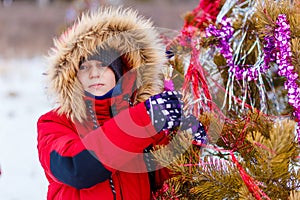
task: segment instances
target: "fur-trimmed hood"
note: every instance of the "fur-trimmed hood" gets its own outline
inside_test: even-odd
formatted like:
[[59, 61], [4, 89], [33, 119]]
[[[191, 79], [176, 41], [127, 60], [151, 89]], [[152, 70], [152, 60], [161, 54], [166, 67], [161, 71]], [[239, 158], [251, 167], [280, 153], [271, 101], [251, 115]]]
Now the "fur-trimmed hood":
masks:
[[137, 74], [136, 85], [138, 89], [136, 101], [141, 102], [145, 100], [150, 96], [163, 91], [163, 65], [166, 61], [164, 49], [157, 32], [150, 21], [145, 19], [136, 12], [130, 9], [108, 7], [106, 8], [101, 8], [95, 12], [85, 14], [64, 33], [58, 38], [54, 38], [54, 47], [50, 52], [48, 56], [49, 63], [49, 68], [47, 72], [49, 83], [48, 87], [50, 95], [54, 96], [58, 107], [58, 111], [60, 114], [64, 113], [73, 120], [76, 119], [82, 122], [86, 117], [86, 107], [83, 99], [84, 93], [83, 89], [77, 77], [77, 72], [79, 68], [79, 63], [81, 59], [85, 59], [96, 52], [96, 48], [112, 48], [120, 52], [127, 65], [128, 70], [136, 70]]

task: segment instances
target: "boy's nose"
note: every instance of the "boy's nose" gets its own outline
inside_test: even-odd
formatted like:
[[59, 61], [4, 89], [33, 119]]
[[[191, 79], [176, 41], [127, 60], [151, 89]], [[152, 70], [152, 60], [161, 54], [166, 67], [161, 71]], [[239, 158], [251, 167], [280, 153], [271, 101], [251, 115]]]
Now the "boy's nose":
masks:
[[100, 78], [102, 71], [101, 69], [95, 66], [92, 66], [90, 69], [90, 78]]

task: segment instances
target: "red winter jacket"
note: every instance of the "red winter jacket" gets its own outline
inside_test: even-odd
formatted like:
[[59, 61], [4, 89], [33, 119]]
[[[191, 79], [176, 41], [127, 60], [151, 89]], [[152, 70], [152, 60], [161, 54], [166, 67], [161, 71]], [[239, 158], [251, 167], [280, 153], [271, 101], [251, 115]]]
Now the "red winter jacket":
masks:
[[[49, 66], [46, 73], [49, 81], [47, 86], [49, 94], [57, 104], [59, 110], [53, 110], [40, 117], [37, 124], [38, 132], [38, 151], [40, 161], [49, 182], [48, 200], [95, 200], [99, 199], [110, 200], [150, 200], [150, 180], [157, 176], [147, 172], [146, 167], [149, 168], [148, 156], [142, 152], [150, 146], [163, 142], [166, 138], [164, 133], [157, 134], [150, 122], [150, 118], [143, 103], [138, 104], [133, 107], [128, 108], [128, 98], [134, 92], [133, 103], [145, 101], [151, 95], [162, 92], [164, 83], [164, 63], [166, 63], [165, 48], [160, 39], [160, 34], [150, 21], [131, 9], [108, 7], [84, 15], [59, 37], [54, 39], [54, 46], [49, 52], [48, 58]], [[82, 99], [83, 89], [77, 76], [78, 64], [97, 52], [98, 47], [116, 50], [124, 63], [123, 69], [122, 95], [106, 99], [98, 100], [93, 104], [88, 103], [91, 99]], [[88, 120], [83, 123], [78, 123], [75, 119], [81, 121], [86, 118], [86, 112], [90, 115]], [[109, 108], [116, 112], [119, 114], [111, 115]], [[130, 77], [132, 72], [135, 77]]]
[[[94, 200], [98, 199], [109, 200], [150, 200], [150, 188], [149, 179], [144, 160], [143, 152], [146, 147], [164, 138], [164, 133], [156, 134], [143, 102], [137, 105], [124, 110], [112, 118], [108, 108], [111, 107], [111, 99], [105, 99], [103, 100], [96, 100], [96, 104], [90, 104], [90, 108], [95, 110], [99, 127], [93, 130], [93, 122], [91, 117], [88, 123], [81, 124], [79, 123], [74, 123], [64, 115], [58, 115], [55, 109], [41, 116], [37, 122], [38, 134], [38, 148], [39, 158], [49, 183], [47, 198], [49, 200]], [[120, 108], [121, 104], [116, 105]]]

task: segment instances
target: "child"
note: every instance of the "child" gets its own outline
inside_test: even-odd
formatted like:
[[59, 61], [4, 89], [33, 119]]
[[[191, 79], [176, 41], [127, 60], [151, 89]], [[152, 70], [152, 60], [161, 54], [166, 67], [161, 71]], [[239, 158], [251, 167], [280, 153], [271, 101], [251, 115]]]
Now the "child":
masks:
[[[89, 15], [85, 15], [55, 42], [55, 47], [49, 57], [51, 62], [47, 75], [49, 79], [49, 91], [56, 97], [57, 107], [39, 118], [37, 123], [38, 135], [38, 147], [39, 159], [49, 182], [47, 200], [94, 200], [98, 199], [111, 200], [119, 199], [128, 200], [149, 200], [151, 196], [150, 181], [144, 153], [146, 149], [165, 140], [165, 131], [177, 129], [181, 122], [182, 105], [180, 93], [173, 91], [164, 92], [162, 66], [165, 61], [164, 51], [158, 39], [158, 35], [149, 21], [144, 19], [131, 10], [116, 8], [106, 8]], [[205, 136], [202, 125], [195, 133]]]

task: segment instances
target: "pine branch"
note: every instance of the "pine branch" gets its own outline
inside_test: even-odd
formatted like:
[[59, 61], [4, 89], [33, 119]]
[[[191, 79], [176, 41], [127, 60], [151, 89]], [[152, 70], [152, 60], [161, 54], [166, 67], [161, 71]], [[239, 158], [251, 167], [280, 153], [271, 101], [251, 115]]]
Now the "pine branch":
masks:
[[248, 134], [252, 134], [253, 131], [256, 130], [263, 134], [265, 137], [269, 137], [269, 131], [272, 126], [272, 122], [271, 118], [256, 110], [252, 111], [254, 112], [250, 111], [243, 117], [235, 119], [227, 119], [224, 124], [222, 131], [220, 135], [220, 139], [218, 140], [217, 145], [226, 149], [236, 149], [240, 153], [246, 157], [243, 158], [251, 157], [253, 152], [251, 151], [252, 147], [250, 143], [246, 139]]
[[247, 138], [253, 145], [256, 153], [253, 155], [255, 159], [255, 163], [247, 163], [246, 165], [249, 170], [254, 178], [263, 184], [264, 189], [268, 195], [272, 198], [277, 199], [287, 199], [290, 190], [299, 189], [299, 182], [294, 180], [299, 180], [291, 168], [293, 166], [292, 159], [299, 155], [299, 148], [297, 143], [296, 143], [294, 131], [295, 129], [295, 122], [287, 120], [278, 120], [274, 125], [270, 132], [270, 138], [265, 138], [262, 134], [258, 132], [254, 132], [252, 137]]
[[191, 193], [196, 195], [197, 199], [222, 199], [226, 198], [231, 199], [237, 199], [238, 195], [237, 195], [240, 187], [243, 183], [238, 172], [236, 168], [232, 163], [225, 160], [212, 157], [206, 156], [200, 164], [198, 169], [199, 171], [194, 178], [193, 183], [195, 186], [190, 189]]
[[249, 191], [247, 187], [244, 185], [240, 188], [239, 193], [239, 200], [256, 200], [253, 196]]
[[299, 200], [300, 198], [300, 192], [298, 191], [291, 191], [290, 194], [289, 198], [287, 199], [292, 200]]
[[288, 0], [281, 0], [277, 1], [271, 0], [258, 0], [257, 7], [256, 11], [254, 15], [255, 21], [255, 25], [262, 37], [274, 30], [276, 23], [275, 23], [278, 15], [281, 14], [285, 14], [290, 22], [292, 37], [299, 37], [299, 30], [300, 32], [299, 23], [299, 0], [297, 0], [292, 3], [292, 1]]
[[[253, 199], [252, 195], [248, 190], [243, 181], [240, 174], [235, 165], [223, 152], [219, 152], [219, 156], [202, 155], [198, 147], [191, 145], [191, 134], [185, 131], [179, 133], [173, 139], [171, 145], [164, 146], [159, 148], [153, 152], [155, 158], [163, 165], [168, 167], [173, 174], [172, 178], [166, 181], [168, 188], [159, 198], [172, 199], [245, 199]], [[248, 115], [251, 126], [248, 127], [247, 141], [252, 147], [251, 152], [247, 154], [240, 154], [239, 162], [244, 168], [246, 172], [262, 190], [262, 191], [272, 199], [287, 199], [291, 191], [295, 190], [299, 190], [300, 186], [299, 180], [300, 176], [299, 168], [296, 167], [297, 158], [300, 153], [300, 149], [295, 139], [294, 128], [295, 130], [295, 121], [278, 119], [271, 127], [268, 120], [257, 113]], [[262, 129], [259, 125], [263, 123], [268, 127], [267, 130]], [[227, 159], [221, 159], [222, 156]], [[208, 116], [207, 114], [203, 119]]]
[[[295, 68], [295, 69], [298, 73], [299, 77], [300, 75], [300, 50], [299, 52], [300, 46], [300, 36], [297, 38], [292, 38], [291, 40], [293, 56], [292, 59], [293, 62], [292, 63]], [[300, 19], [300, 14], [299, 17]], [[300, 25], [300, 22], [299, 23]]]
[[[243, 183], [235, 166], [228, 161], [208, 156], [201, 158], [201, 152], [198, 147], [191, 145], [191, 135], [186, 131], [178, 133], [178, 136], [173, 138], [171, 145], [161, 146], [153, 152], [154, 157], [161, 165], [166, 166], [171, 170], [173, 177], [166, 182], [168, 186], [169, 190], [163, 194], [161, 198], [174, 198], [176, 197], [182, 199], [186, 197], [189, 199], [196, 199], [200, 198], [209, 199], [223, 199], [224, 196], [235, 200], [240, 187]], [[231, 188], [227, 186], [231, 184]]]

